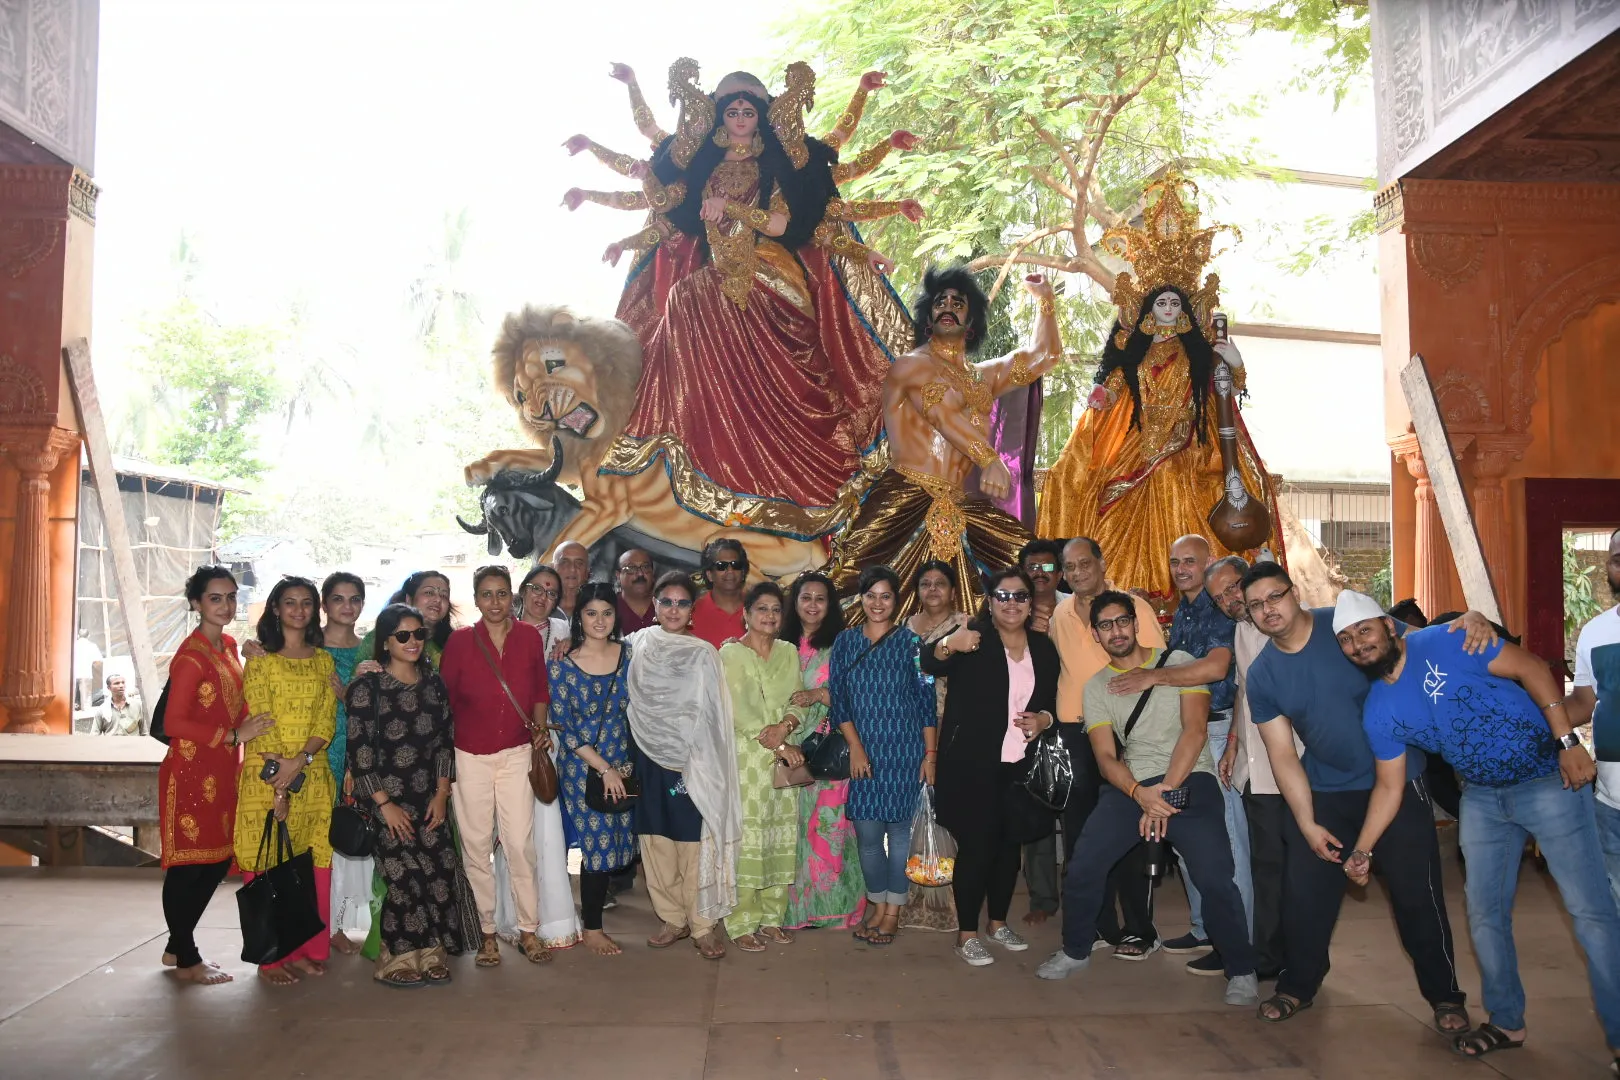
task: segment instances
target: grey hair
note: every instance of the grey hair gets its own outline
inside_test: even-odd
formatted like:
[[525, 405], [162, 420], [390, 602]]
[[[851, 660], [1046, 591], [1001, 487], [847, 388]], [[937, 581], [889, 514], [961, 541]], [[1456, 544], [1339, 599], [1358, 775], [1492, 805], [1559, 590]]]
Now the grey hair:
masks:
[[1238, 574], [1240, 581], [1250, 568], [1249, 562], [1240, 557], [1233, 554], [1211, 562], [1205, 569], [1203, 577], [1206, 584], [1215, 572], [1224, 567], [1230, 567]]

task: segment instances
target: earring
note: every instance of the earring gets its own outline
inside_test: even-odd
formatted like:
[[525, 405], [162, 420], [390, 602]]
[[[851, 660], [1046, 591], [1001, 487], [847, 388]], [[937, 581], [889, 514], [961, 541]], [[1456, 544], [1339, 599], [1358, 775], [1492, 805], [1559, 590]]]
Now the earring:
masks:
[[1192, 331], [1193, 325], [1188, 315], [1184, 311], [1178, 315], [1174, 330], [1178, 334], [1184, 334]]
[[750, 146], [753, 155], [757, 157], [763, 152], [764, 146], [763, 138], [761, 133], [756, 131], [751, 141]]
[[731, 141], [728, 130], [724, 127], [720, 127], [712, 137], [712, 141], [716, 146], [724, 149], [731, 147]]
[[1155, 335], [1159, 332], [1159, 328], [1151, 312], [1144, 315], [1139, 325], [1139, 329], [1142, 333], [1150, 335]]

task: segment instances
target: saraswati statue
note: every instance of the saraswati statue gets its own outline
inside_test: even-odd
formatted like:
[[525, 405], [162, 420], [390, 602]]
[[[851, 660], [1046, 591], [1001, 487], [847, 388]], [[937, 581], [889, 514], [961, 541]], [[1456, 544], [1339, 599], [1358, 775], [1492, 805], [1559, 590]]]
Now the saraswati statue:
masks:
[[[802, 62], [787, 67], [784, 89], [773, 96], [759, 79], [741, 71], [722, 78], [711, 95], [698, 87], [698, 64], [683, 57], [670, 70], [668, 88], [680, 114], [672, 134], [660, 129], [629, 68], [617, 64], [611, 73], [629, 86], [634, 122], [651, 145], [650, 159], [616, 153], [581, 135], [565, 144], [573, 154], [588, 150], [609, 168], [640, 183], [640, 191], [568, 191], [564, 201], [572, 210], [588, 202], [647, 214], [640, 230], [607, 248], [605, 260], [616, 265], [627, 252], [635, 257], [616, 314], [640, 344], [634, 400], [614, 431], [603, 430], [600, 412], [567, 391], [567, 362], [539, 331], [537, 353], [557, 358], [528, 366], [531, 383], [501, 388], [512, 402], [533, 412], [537, 442], [570, 454], [583, 437], [605, 437], [602, 454], [578, 466], [587, 498], [568, 535], [586, 543], [627, 521], [685, 549], [733, 530], [745, 540], [758, 568], [774, 575], [819, 565], [826, 557], [821, 538], [848, 519], [885, 466], [881, 398], [890, 363], [913, 347], [911, 317], [885, 278], [891, 262], [862, 243], [854, 223], [901, 213], [914, 222], [923, 214], [915, 199], [890, 202], [843, 199], [838, 186], [874, 170], [891, 149], [914, 146], [914, 137], [902, 131], [841, 163], [838, 153], [857, 127], [869, 93], [885, 84], [881, 72], [867, 74], [835, 129], [820, 139], [805, 134], [805, 114], [813, 99], [816, 75]], [[468, 482], [486, 482], [502, 468], [547, 469], [548, 453], [502, 451], [468, 469]], [[692, 521], [679, 523], [667, 511], [677, 508]]]
[[1274, 488], [1235, 405], [1247, 386], [1241, 353], [1225, 334], [1225, 318], [1217, 313], [1219, 278], [1212, 272], [1198, 284], [1221, 226], [1201, 228], [1195, 202], [1183, 198], [1184, 188], [1196, 199], [1196, 185], [1171, 173], [1148, 187], [1143, 227], [1118, 227], [1104, 234], [1102, 247], [1129, 262], [1131, 269], [1118, 275], [1112, 297], [1119, 316], [1108, 336], [1086, 410], [1045, 482], [1038, 522], [1040, 536], [1093, 537], [1107, 554], [1111, 577], [1119, 587], [1140, 589], [1167, 605], [1175, 596], [1167, 565], [1170, 544], [1187, 533], [1207, 536], [1216, 555], [1241, 554], [1252, 559], [1266, 549], [1281, 559], [1283, 548]]

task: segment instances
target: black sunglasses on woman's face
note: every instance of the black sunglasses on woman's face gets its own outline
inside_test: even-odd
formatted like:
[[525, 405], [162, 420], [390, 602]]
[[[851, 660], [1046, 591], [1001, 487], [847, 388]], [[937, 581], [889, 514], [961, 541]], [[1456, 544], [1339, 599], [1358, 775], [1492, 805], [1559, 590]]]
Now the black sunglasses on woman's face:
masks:
[[414, 638], [417, 641], [425, 641], [428, 635], [428, 629], [421, 627], [411, 630], [398, 630], [391, 635], [394, 640], [402, 645]]

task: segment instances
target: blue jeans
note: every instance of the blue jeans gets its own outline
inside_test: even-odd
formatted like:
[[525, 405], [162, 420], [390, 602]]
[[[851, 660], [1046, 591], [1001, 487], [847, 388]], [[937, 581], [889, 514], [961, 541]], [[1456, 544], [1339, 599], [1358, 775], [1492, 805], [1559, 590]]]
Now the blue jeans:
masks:
[[[1229, 837], [1234, 866], [1234, 880], [1242, 901], [1246, 923], [1253, 933], [1254, 902], [1248, 822], [1240, 791], [1221, 785], [1221, 793], [1224, 805], [1225, 826]], [[1189, 902], [1191, 931], [1199, 939], [1208, 939], [1202, 916], [1202, 897], [1178, 851], [1181, 875]], [[1231, 726], [1230, 712], [1224, 720], [1216, 720], [1213, 713], [1208, 726], [1209, 750], [1217, 767], [1224, 753]]]
[[1620, 1047], [1620, 913], [1609, 887], [1598, 835], [1592, 790], [1568, 791], [1559, 775], [1554, 775], [1500, 788], [1470, 784], [1463, 787], [1459, 833], [1467, 864], [1466, 894], [1470, 929], [1481, 971], [1483, 998], [1493, 1024], [1508, 1031], [1524, 1028], [1525, 995], [1519, 975], [1512, 929], [1512, 910], [1525, 840], [1534, 837], [1555, 880], [1585, 955], [1595, 1008], [1610, 1047]]
[[1619, 908], [1620, 906], [1620, 810], [1597, 800], [1595, 804], [1597, 826], [1611, 891]]
[[911, 839], [912, 825], [909, 816], [906, 821], [854, 820], [854, 825], [858, 842], [859, 856], [869, 902], [903, 905], [907, 902], [909, 885], [905, 872]]

